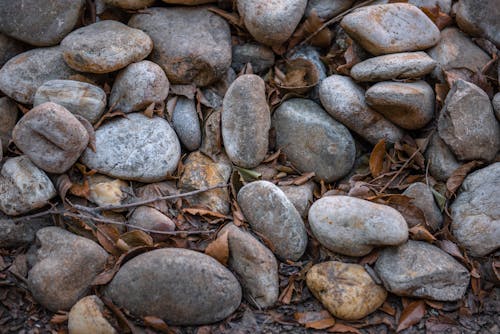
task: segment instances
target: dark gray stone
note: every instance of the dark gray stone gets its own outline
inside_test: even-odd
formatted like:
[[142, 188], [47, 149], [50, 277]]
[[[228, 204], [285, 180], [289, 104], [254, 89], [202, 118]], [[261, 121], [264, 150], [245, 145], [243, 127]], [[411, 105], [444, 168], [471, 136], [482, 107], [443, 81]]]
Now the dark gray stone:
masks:
[[243, 67], [248, 63], [252, 64], [253, 71], [258, 74], [267, 70], [274, 65], [275, 60], [275, 56], [273, 51], [269, 48], [259, 44], [247, 43], [246, 44], [238, 45], [233, 46], [232, 51], [232, 62], [231, 67], [237, 72], [241, 71]]
[[27, 46], [23, 43], [4, 34], [0, 33], [0, 68], [10, 59], [19, 54], [23, 52], [27, 49]]
[[195, 151], [201, 146], [201, 137], [202, 136], [199, 118], [196, 108], [195, 101], [181, 96], [180, 95], [177, 99], [174, 111], [172, 117], [172, 125], [178, 136], [181, 142], [188, 151]]
[[457, 168], [461, 166], [461, 162], [458, 162], [456, 158], [449, 148], [443, 141], [439, 136], [437, 132], [432, 135], [432, 136], [425, 153], [425, 157], [429, 163], [429, 171], [432, 176], [437, 180], [446, 182], [446, 181]]
[[484, 0], [480, 1], [470, 0], [459, 0], [454, 7], [456, 17], [456, 21], [460, 29], [472, 36], [484, 37], [500, 47], [500, 4], [498, 0]]
[[6, 152], [8, 144], [12, 137], [12, 131], [15, 126], [17, 122], [19, 112], [16, 103], [8, 97], [2, 97], [0, 100], [0, 139], [1, 143], [0, 147]]
[[[428, 224], [433, 230], [437, 230], [441, 227], [443, 220], [443, 216], [441, 212], [434, 199], [434, 196], [430, 188], [425, 183], [419, 182], [415, 182], [408, 187], [403, 193], [403, 195], [413, 198], [410, 203], [415, 206], [421, 210]], [[411, 216], [407, 216], [403, 211], [402, 214], [407, 222], [409, 227], [417, 226], [417, 222]]]

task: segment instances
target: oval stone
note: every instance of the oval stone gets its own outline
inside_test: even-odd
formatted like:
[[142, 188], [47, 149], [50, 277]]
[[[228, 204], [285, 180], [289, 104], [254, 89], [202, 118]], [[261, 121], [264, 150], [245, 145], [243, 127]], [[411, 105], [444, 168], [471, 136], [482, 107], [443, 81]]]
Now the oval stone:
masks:
[[154, 46], [150, 59], [162, 67], [171, 83], [176, 84], [194, 84], [198, 86], [206, 86], [222, 78], [231, 65], [231, 37], [228, 23], [221, 17], [205, 8], [196, 8], [178, 7], [160, 8], [154, 7], [137, 14], [133, 15], [129, 22], [129, 26], [143, 30], [152, 38]]
[[440, 31], [432, 21], [417, 7], [406, 3], [392, 3], [394, 4], [376, 5], [362, 7], [347, 15], [343, 18], [340, 24], [349, 35], [353, 39], [372, 54], [377, 55], [392, 53], [424, 50], [435, 45], [439, 41], [440, 35]]
[[410, 52], [406, 53], [397, 53], [370, 58], [355, 65], [351, 69], [350, 74], [352, 78], [358, 81], [382, 81], [396, 79], [402, 79], [419, 78], [431, 72], [436, 66], [436, 61], [424, 52]]
[[69, 66], [78, 71], [96, 73], [107, 73], [115, 71], [125, 67], [131, 63], [139, 61], [147, 57], [153, 48], [153, 44], [151, 38], [143, 32], [137, 29], [131, 28], [117, 21], [107, 20], [103, 20], [75, 30], [64, 38], [61, 43], [64, 59]]
[[311, 100], [294, 98], [286, 101], [274, 112], [272, 124], [276, 131], [276, 142], [277, 148], [281, 148], [291, 163], [302, 172], [315, 172], [317, 178], [329, 182], [337, 180], [346, 175], [353, 166], [356, 152], [354, 141], [349, 131], [344, 126], [333, 119], [317, 104]]
[[46, 102], [52, 102], [60, 105], [64, 107], [73, 114], [82, 116], [91, 123], [97, 122], [103, 113], [106, 106], [106, 94], [100, 87], [84, 82], [69, 80], [51, 80], [46, 82], [38, 88], [34, 97], [33, 105], [36, 106]]
[[223, 319], [235, 311], [240, 304], [242, 295], [240, 284], [231, 272], [214, 259], [206, 255], [188, 249], [164, 248], [141, 254], [125, 263], [107, 287], [105, 293], [118, 305], [125, 308], [137, 316], [156, 316], [173, 325], [199, 325], [212, 323]]
[[396, 210], [388, 206], [374, 203], [359, 198], [344, 196], [327, 196], [316, 201], [310, 208], [308, 218], [312, 233], [323, 246], [337, 253], [352, 256], [363, 256], [371, 252], [374, 247], [385, 245], [400, 245], [408, 240], [408, 226], [402, 215]]
[[379, 112], [392, 122], [404, 129], [413, 130], [419, 129], [423, 127], [432, 120], [434, 115], [435, 95], [432, 87], [424, 81], [410, 82], [409, 83], [388, 81], [375, 84], [366, 91], [365, 96], [367, 104], [374, 109]]
[[375, 144], [383, 138], [390, 142], [395, 142], [402, 138], [403, 132], [397, 127], [367, 105], [365, 101], [365, 91], [359, 86], [349, 77], [337, 75], [332, 75], [324, 80], [321, 84], [319, 93], [322, 105], [332, 117], [365, 139], [372, 144]]
[[68, 315], [68, 328], [69, 334], [85, 334], [89, 333], [102, 334], [116, 334], [117, 332], [109, 323], [103, 314], [104, 308], [103, 302], [95, 294], [90, 296], [87, 296], [79, 300], [71, 309]]
[[237, 196], [237, 200], [242, 210], [252, 229], [261, 234], [272, 244], [271, 248], [278, 257], [284, 260], [289, 259], [296, 262], [304, 254], [307, 244], [307, 233], [303, 222], [298, 212], [282, 190], [272, 183], [267, 181], [255, 181], [244, 186], [240, 190]]
[[155, 0], [104, 0], [104, 3], [111, 6], [121, 8], [121, 9], [132, 10], [142, 9], [152, 5], [153, 3], [154, 5]]
[[47, 81], [57, 79], [66, 79], [78, 73], [68, 67], [63, 58], [61, 48], [58, 46], [47, 48], [39, 48], [27, 51], [12, 58], [0, 69], [0, 90], [7, 95], [20, 103], [29, 104], [33, 104], [33, 98], [38, 88]]
[[19, 113], [17, 105], [13, 100], [8, 97], [2, 97], [0, 100], [0, 140], [1, 142], [0, 147], [6, 152], [8, 144], [11, 139], [12, 135], [12, 131], [15, 126], [17, 122], [18, 114]]
[[179, 96], [176, 102], [172, 117], [172, 125], [184, 147], [190, 151], [195, 151], [200, 147], [202, 134], [201, 131], [201, 127], [194, 100]]
[[162, 103], [167, 97], [170, 85], [165, 73], [160, 66], [150, 61], [145, 60], [139, 62], [133, 63], [129, 65], [124, 69], [119, 72], [114, 82], [109, 101], [110, 107], [127, 113], [144, 110], [152, 103]]
[[408, 242], [398, 247], [390, 247], [382, 250], [378, 259], [375, 265], [375, 269], [387, 290], [399, 296], [404, 296], [444, 301], [451, 301], [460, 300], [465, 293], [469, 284], [469, 271], [450, 255], [439, 248], [426, 242], [409, 240]]
[[98, 128], [96, 132], [96, 153], [87, 148], [82, 156], [82, 162], [90, 168], [107, 175], [118, 178], [143, 182], [154, 182], [166, 179], [177, 167], [181, 151], [180, 144], [174, 131], [165, 119], [157, 117], [149, 118], [140, 113], [131, 113], [125, 118], [116, 118]]
[[381, 286], [376, 284], [371, 277], [361, 265], [333, 261], [329, 261], [314, 265], [307, 273], [306, 280], [308, 288], [313, 294], [328, 310], [332, 315], [338, 318], [348, 320], [357, 320], [362, 318], [378, 309], [384, 302], [387, 296], [386, 290]]
[[425, 157], [429, 163], [429, 171], [432, 176], [438, 180], [446, 182], [446, 181], [452, 174], [457, 168], [461, 166], [461, 163], [457, 161], [457, 160], [453, 153], [440, 137], [437, 132], [432, 135], [429, 143], [425, 152]]
[[305, 11], [307, 4], [307, 0], [276, 0], [272, 1], [264, 0], [238, 0], [237, 5], [238, 11], [247, 29], [254, 38], [260, 43], [271, 46], [278, 46], [288, 40], [294, 31], [301, 19]]
[[22, 151], [39, 167], [45, 171], [51, 173], [64, 173], [76, 162], [87, 145], [89, 141], [89, 135], [87, 131], [80, 121], [65, 108], [57, 104], [51, 102], [47, 102], [33, 108], [20, 119], [13, 131], [13, 140], [18, 148]]
[[231, 84], [224, 98], [221, 119], [222, 137], [227, 155], [234, 164], [246, 168], [252, 168], [257, 166], [264, 158], [268, 149], [268, 134], [270, 127], [271, 120], [269, 107], [267, 103], [265, 89], [265, 83], [259, 76], [251, 74], [247, 74], [239, 77]]

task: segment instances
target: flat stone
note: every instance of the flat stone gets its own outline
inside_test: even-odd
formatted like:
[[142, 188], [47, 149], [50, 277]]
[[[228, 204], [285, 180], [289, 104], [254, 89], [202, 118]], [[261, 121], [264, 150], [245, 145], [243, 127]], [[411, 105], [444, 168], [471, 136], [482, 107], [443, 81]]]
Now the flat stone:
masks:
[[488, 0], [479, 2], [468, 0], [459, 0], [453, 8], [456, 16], [456, 22], [460, 29], [468, 34], [473, 36], [484, 37], [494, 43], [498, 47], [500, 47], [500, 20], [498, 19], [500, 16], [500, 11], [499, 2], [496, 0]]
[[126, 113], [137, 111], [141, 111], [147, 108], [151, 103], [162, 103], [167, 97], [170, 85], [165, 73], [160, 66], [150, 61], [145, 60], [139, 62], [133, 63], [129, 65], [124, 69], [119, 72], [114, 82], [109, 101], [109, 105], [116, 109], [120, 110]]
[[0, 7], [0, 16], [2, 19], [0, 22], [0, 32], [35, 46], [50, 46], [58, 44], [75, 26], [83, 14], [85, 4], [85, 0], [58, 0], [50, 1], [25, 0], [21, 1], [3, 1]]
[[39, 48], [27, 51], [12, 58], [0, 69], [0, 90], [7, 95], [20, 103], [29, 104], [33, 104], [33, 98], [38, 88], [47, 81], [57, 79], [67, 79], [77, 73], [66, 65], [62, 56], [62, 49], [58, 46], [47, 48]]
[[184, 97], [178, 96], [172, 117], [172, 125], [179, 139], [185, 148], [190, 151], [195, 151], [200, 147], [201, 143], [202, 135], [200, 122], [196, 108], [195, 101]]
[[78, 119], [64, 107], [51, 102], [47, 102], [37, 106], [32, 109], [21, 118], [13, 130], [12, 136], [16, 146], [28, 156], [33, 162], [37, 166], [47, 172], [60, 174], [65, 172], [76, 162], [87, 145], [89, 141], [89, 135], [86, 129]]
[[494, 251], [500, 247], [500, 163], [497, 162], [472, 173], [467, 176], [462, 184], [459, 194], [451, 206], [452, 230], [453, 234], [461, 245], [466, 248], [472, 256], [485, 256]]
[[313, 234], [321, 244], [328, 249], [337, 253], [352, 256], [363, 256], [369, 253], [375, 246], [400, 245], [408, 240], [408, 226], [402, 215], [396, 210], [388, 206], [374, 203], [359, 198], [344, 196], [326, 196], [314, 202], [309, 211], [308, 220]]
[[37, 231], [42, 228], [53, 225], [52, 219], [49, 217], [34, 218], [29, 220], [13, 221], [7, 216], [0, 212], [0, 243], [3, 248], [15, 248], [33, 243]]
[[96, 295], [92, 295], [80, 299], [71, 309], [68, 315], [68, 328], [69, 334], [85, 334], [89, 333], [104, 334], [115, 334], [117, 332], [110, 324], [103, 314], [104, 308], [103, 302]]
[[375, 265], [375, 269], [387, 290], [399, 296], [404, 296], [442, 301], [451, 301], [460, 300], [466, 292], [469, 282], [469, 271], [451, 256], [437, 247], [426, 242], [409, 240], [408, 242], [398, 247], [392, 247], [384, 249], [381, 253]]
[[[452, 0], [408, 0], [407, 3], [411, 4], [418, 7], [422, 7], [433, 8], [437, 6], [439, 6], [439, 10], [447, 14], [450, 14], [452, 2]], [[376, 0], [376, 1], [371, 4], [385, 4], [390, 3], [390, 0]]]
[[496, 119], [489, 99], [486, 93], [477, 86], [471, 83], [458, 79], [453, 85], [447, 96], [438, 121], [438, 134], [460, 160], [470, 160], [479, 159], [492, 161], [500, 147], [500, 125]]
[[286, 186], [278, 186], [284, 192], [286, 196], [292, 203], [297, 210], [303, 218], [307, 217], [309, 209], [314, 200], [313, 193], [315, 186], [314, 182], [311, 181], [299, 186], [294, 185]]
[[289, 39], [303, 16], [307, 5], [307, 0], [277, 0], [273, 1], [261, 0], [239, 0], [237, 3], [237, 9], [247, 29], [255, 40], [265, 45], [272, 46], [278, 46]]
[[370, 58], [354, 65], [351, 69], [350, 73], [351, 77], [357, 81], [365, 81], [372, 82], [399, 79], [406, 79], [419, 78], [431, 72], [436, 67], [436, 62], [424, 52], [405, 52], [386, 55]]
[[[192, 191], [214, 186], [228, 183], [232, 170], [232, 166], [228, 158], [223, 155], [218, 156], [216, 161], [198, 151], [190, 154], [184, 163], [184, 169], [177, 186], [184, 192]], [[204, 206], [213, 211], [223, 214], [229, 213], [230, 205], [229, 192], [227, 188], [221, 188], [208, 191], [186, 198], [191, 205], [199, 205]]]
[[242, 294], [240, 285], [232, 273], [213, 258], [191, 250], [175, 248], [163, 248], [139, 255], [124, 264], [106, 289], [105, 294], [111, 298], [115, 304], [125, 308], [137, 316], [157, 316], [172, 325], [198, 325], [207, 324], [219, 321], [233, 313], [240, 304]]
[[[403, 193], [403, 195], [413, 198], [409, 203], [420, 209], [424, 215], [426, 222], [430, 226], [432, 230], [437, 230], [441, 227], [443, 220], [443, 216], [441, 212], [434, 199], [434, 196], [429, 186], [424, 183], [420, 182], [415, 182], [408, 187]], [[406, 215], [403, 211], [402, 213], [409, 227], [417, 226], [418, 222], [413, 219], [413, 217]]]
[[104, 0], [104, 4], [111, 6], [116, 7], [127, 10], [134, 10], [147, 8], [155, 3], [155, 0]]
[[496, 93], [492, 100], [492, 105], [495, 113], [496, 119], [500, 121], [500, 93]]
[[349, 77], [338, 75], [332, 75], [324, 80], [320, 87], [320, 97], [322, 105], [331, 116], [369, 142], [374, 145], [382, 139], [386, 139], [389, 142], [395, 142], [402, 138], [403, 132], [397, 127], [367, 105], [365, 101], [365, 91]]
[[424, 50], [435, 45], [439, 41], [440, 35], [440, 31], [436, 26], [421, 10], [414, 6], [406, 3], [391, 3], [393, 4], [377, 5], [362, 7], [347, 15], [343, 18], [340, 24], [345, 31], [357, 42], [364, 48], [374, 55], [378, 55], [392, 53]]
[[69, 66], [74, 69], [81, 72], [100, 73], [107, 73], [115, 71], [125, 67], [133, 62], [137, 62], [147, 57], [153, 48], [153, 43], [150, 37], [139, 29], [131, 28], [117, 21], [107, 20], [103, 20], [78, 29], [72, 32], [62, 40], [61, 45], [63, 52], [64, 59]]
[[15, 126], [17, 122], [18, 114], [19, 114], [17, 105], [14, 101], [7, 97], [2, 97], [0, 100], [0, 139], [1, 143], [0, 147], [6, 152], [8, 144], [12, 137], [12, 131]]
[[241, 188], [237, 196], [237, 200], [242, 210], [252, 229], [261, 234], [272, 244], [271, 250], [280, 258], [284, 260], [289, 259], [293, 261], [298, 261], [305, 251], [307, 244], [307, 233], [300, 215], [293, 205], [279, 188], [273, 184], [267, 181], [254, 181]]
[[270, 112], [266, 97], [265, 88], [265, 83], [259, 76], [251, 74], [247, 74], [239, 77], [231, 84], [224, 98], [221, 119], [222, 138], [227, 155], [234, 164], [244, 168], [253, 168], [260, 164], [266, 155], [268, 148], [268, 133], [271, 125]]
[[425, 157], [429, 164], [429, 171], [432, 176], [437, 180], [445, 182], [452, 174], [461, 164], [456, 158], [447, 145], [443, 141], [439, 136], [437, 132], [432, 135], [432, 136], [427, 148], [425, 152]]
[[432, 87], [424, 81], [410, 82], [410, 83], [386, 81], [378, 83], [370, 87], [365, 93], [366, 103], [371, 107], [383, 115], [392, 122], [404, 129], [413, 130], [419, 129], [425, 126], [432, 120], [434, 115], [435, 95]]
[[78, 236], [56, 226], [39, 230], [36, 235], [37, 243], [40, 247], [36, 254], [37, 261], [28, 274], [28, 287], [33, 296], [38, 302], [51, 311], [68, 310], [83, 296], [90, 290], [90, 286], [94, 278], [104, 269], [108, 256], [105, 250], [92, 240]]
[[475, 73], [483, 68], [491, 59], [486, 52], [480, 48], [468, 37], [458, 29], [454, 27], [445, 28], [441, 33], [441, 38], [438, 44], [428, 51], [429, 56], [433, 58], [438, 63], [431, 75], [442, 82], [445, 82], [444, 71], [454, 70], [453, 69], [469, 71], [469, 73]]
[[312, 293], [327, 309], [334, 317], [346, 320], [358, 320], [377, 310], [384, 302], [387, 296], [386, 290], [381, 286], [376, 284], [371, 277], [361, 265], [331, 261], [315, 264], [307, 273], [306, 282], [309, 289]]
[[275, 56], [273, 51], [269, 48], [265, 46], [259, 44], [249, 43], [238, 45], [233, 46], [232, 51], [232, 62], [231, 67], [237, 72], [241, 71], [244, 66], [249, 62], [252, 66], [254, 73], [259, 73], [263, 72], [267, 70], [274, 65], [275, 61]]
[[273, 113], [273, 126], [276, 131], [276, 146], [281, 149], [291, 163], [302, 172], [315, 172], [317, 178], [329, 182], [337, 180], [346, 175], [353, 166], [356, 152], [354, 141], [349, 131], [344, 126], [333, 119], [317, 104], [310, 100], [294, 98], [286, 101]]
[[21, 156], [7, 159], [3, 165], [0, 174], [0, 210], [9, 215], [19, 215], [44, 206], [48, 204], [48, 201], [57, 195], [57, 193], [50, 179], [43, 171], [33, 164], [27, 156]]
[[231, 223], [225, 226], [218, 234], [228, 233], [229, 252], [229, 267], [239, 276], [247, 301], [259, 309], [271, 307], [277, 302], [279, 294], [279, 286], [278, 263], [273, 253], [248, 232], [237, 227]]
[[171, 7], [167, 8], [150, 8], [138, 14], [133, 15], [129, 22], [129, 26], [143, 30], [153, 39], [154, 47], [149, 59], [162, 67], [171, 83], [176, 84], [189, 84], [193, 83], [198, 86], [207, 86], [223, 77], [231, 64], [231, 37], [228, 23], [218, 15], [209, 11], [205, 8]]
[[190, 6], [204, 4], [217, 2], [217, 0], [161, 0], [164, 2], [169, 4], [173, 4], [186, 5]]
[[10, 59], [19, 54], [23, 52], [27, 49], [27, 46], [23, 43], [4, 34], [0, 33], [0, 68]]
[[305, 15], [309, 17], [312, 13], [314, 11], [318, 17], [326, 21], [327, 20], [343, 12], [351, 7], [355, 0], [337, 0], [333, 1], [329, 0], [309, 0], [306, 9]]
[[[129, 228], [134, 231], [133, 225], [145, 229], [166, 232], [174, 231], [176, 227], [175, 223], [167, 216], [153, 207], [145, 206], [140, 206], [134, 209], [128, 220]], [[148, 232], [153, 238], [154, 242], [160, 242], [166, 240], [171, 236], [159, 233]]]
[[93, 124], [97, 122], [105, 110], [106, 104], [106, 93], [99, 87], [88, 83], [72, 80], [51, 80], [46, 82], [38, 88], [35, 94], [33, 105], [37, 106], [46, 102], [52, 102], [62, 106], [72, 113], [83, 117]]
[[157, 117], [149, 118], [139, 113], [131, 113], [125, 118], [116, 118], [104, 124], [96, 130], [96, 152], [86, 148], [81, 158], [82, 162], [90, 168], [107, 175], [126, 180], [133, 180], [141, 182], [152, 182], [164, 180], [176, 170], [180, 156], [181, 150], [179, 141], [174, 131], [165, 119]]

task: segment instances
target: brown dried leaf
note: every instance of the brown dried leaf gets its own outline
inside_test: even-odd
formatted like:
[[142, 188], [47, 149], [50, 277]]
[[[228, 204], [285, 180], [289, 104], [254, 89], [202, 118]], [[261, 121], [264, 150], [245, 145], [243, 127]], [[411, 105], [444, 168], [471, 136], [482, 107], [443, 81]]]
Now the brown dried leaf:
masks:
[[119, 110], [115, 110], [117, 111], [113, 111], [105, 113], [98, 121], [95, 125], [94, 123], [94, 129], [97, 130], [102, 124], [105, 120], [110, 119], [116, 117], [123, 117], [127, 118], [126, 114], [123, 112]]
[[279, 301], [283, 304], [286, 305], [290, 304], [293, 294], [294, 289], [295, 291], [295, 279], [294, 281], [293, 277], [290, 277], [287, 287], [283, 290], [279, 297]]
[[86, 177], [83, 184], [79, 184], [73, 183], [69, 189], [69, 193], [76, 196], [86, 198], [84, 199], [89, 199], [90, 197], [90, 188], [88, 179]]
[[228, 265], [227, 264], [229, 257], [228, 232], [225, 232], [209, 244], [205, 250], [206, 254], [214, 258], [218, 261], [224, 265]]
[[151, 236], [145, 232], [140, 230], [134, 230], [125, 233], [120, 236], [120, 240], [122, 240], [130, 247], [128, 248], [133, 248], [145, 246], [153, 246], [153, 240]]
[[294, 319], [300, 324], [305, 326], [305, 328], [319, 329], [325, 329], [335, 325], [335, 319], [331, 316], [329, 312], [325, 310], [317, 312], [302, 312], [304, 313], [296, 312], [294, 315]]
[[352, 326], [346, 325], [347, 324], [336, 323], [335, 325], [327, 330], [327, 332], [338, 333], [348, 333], [361, 334], [361, 332], [356, 328]]
[[304, 184], [306, 183], [315, 176], [315, 172], [308, 172], [310, 173], [305, 173], [298, 177], [293, 180], [293, 185], [299, 186]]
[[57, 312], [59, 313], [54, 314], [50, 320], [50, 323], [55, 325], [65, 323], [68, 319], [68, 314], [67, 312], [61, 313]]
[[222, 17], [227, 20], [230, 24], [236, 27], [241, 29], [245, 29], [243, 22], [239, 15], [233, 12], [231, 13], [225, 11], [219, 8], [213, 7], [209, 7], [208, 10]]
[[279, 88], [291, 93], [299, 94], [303, 94], [313, 87], [318, 84], [319, 80], [319, 73], [317, 69], [312, 62], [306, 59], [302, 58], [298, 58], [287, 61], [286, 66], [286, 75], [282, 82], [277, 84]]
[[386, 144], [385, 139], [381, 139], [374, 147], [370, 155], [369, 164], [370, 171], [373, 177], [377, 177], [382, 173], [384, 160], [386, 153]]
[[143, 319], [145, 325], [153, 328], [163, 333], [174, 333], [169, 328], [167, 324], [161, 319], [157, 317], [153, 316], [145, 316]]
[[120, 237], [120, 233], [116, 227], [112, 225], [106, 224], [97, 225], [96, 237], [103, 248], [108, 252], [114, 255], [118, 255], [122, 252], [116, 247], [116, 243]]
[[58, 190], [58, 194], [64, 202], [67, 193], [72, 186], [73, 184], [67, 174], [62, 174], [57, 178], [56, 182], [56, 186]]
[[447, 26], [452, 23], [452, 18], [448, 15], [445, 13], [441, 12], [439, 6], [437, 5], [434, 7], [419, 7], [435, 24], [438, 28], [440, 30], [442, 30]]
[[402, 312], [396, 332], [399, 332], [412, 326], [420, 322], [420, 320], [425, 316], [426, 306], [425, 301], [421, 300], [417, 300], [412, 302], [406, 306]]
[[149, 104], [147, 108], [144, 110], [143, 114], [149, 118], [153, 118], [155, 109], [155, 104], [154, 102], [150, 104]]
[[389, 302], [385, 301], [384, 303], [379, 309], [387, 314], [388, 314], [394, 317], [396, 315], [397, 311]]
[[438, 240], [437, 244], [442, 250], [451, 255], [459, 259], [465, 263], [466, 262], [467, 262], [459, 248], [455, 243], [449, 240]]
[[198, 208], [183, 208], [182, 211], [189, 214], [193, 215], [206, 216], [218, 218], [223, 219], [228, 219], [232, 218], [217, 212], [206, 209]]
[[323, 24], [323, 20], [319, 17], [315, 11], [312, 11], [305, 21], [296, 29], [289, 41], [288, 46], [288, 50], [293, 48], [301, 42], [308, 36], [313, 33], [317, 30], [320, 29]]
[[447, 192], [446, 196], [448, 199], [452, 197], [461, 185], [466, 176], [474, 169], [479, 166], [483, 165], [483, 162], [474, 160], [467, 163], [457, 168], [448, 179], [446, 183]]
[[436, 239], [426, 228], [420, 225], [418, 225], [409, 229], [410, 234], [412, 239], [415, 240], [420, 240], [425, 241], [431, 243], [432, 243], [437, 240]]

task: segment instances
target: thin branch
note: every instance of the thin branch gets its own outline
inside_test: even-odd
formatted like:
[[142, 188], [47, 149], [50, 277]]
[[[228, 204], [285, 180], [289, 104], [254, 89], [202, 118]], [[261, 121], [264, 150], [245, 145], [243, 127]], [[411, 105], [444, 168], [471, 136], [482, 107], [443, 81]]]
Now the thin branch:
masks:
[[205, 188], [189, 192], [173, 195], [163, 196], [136, 202], [119, 205], [110, 205], [104, 206], [90, 207], [74, 204], [73, 207], [78, 210], [84, 211], [90, 213], [114, 210], [121, 209], [131, 208], [148, 204], [163, 200], [169, 200], [192, 196], [197, 194], [216, 189], [228, 187], [228, 184], [222, 184], [214, 186]]
[[380, 193], [383, 193], [389, 186], [401, 173], [408, 165], [413, 159], [415, 156], [420, 150], [420, 148], [417, 148], [417, 149], [406, 161], [403, 165], [391, 179], [380, 191]]

